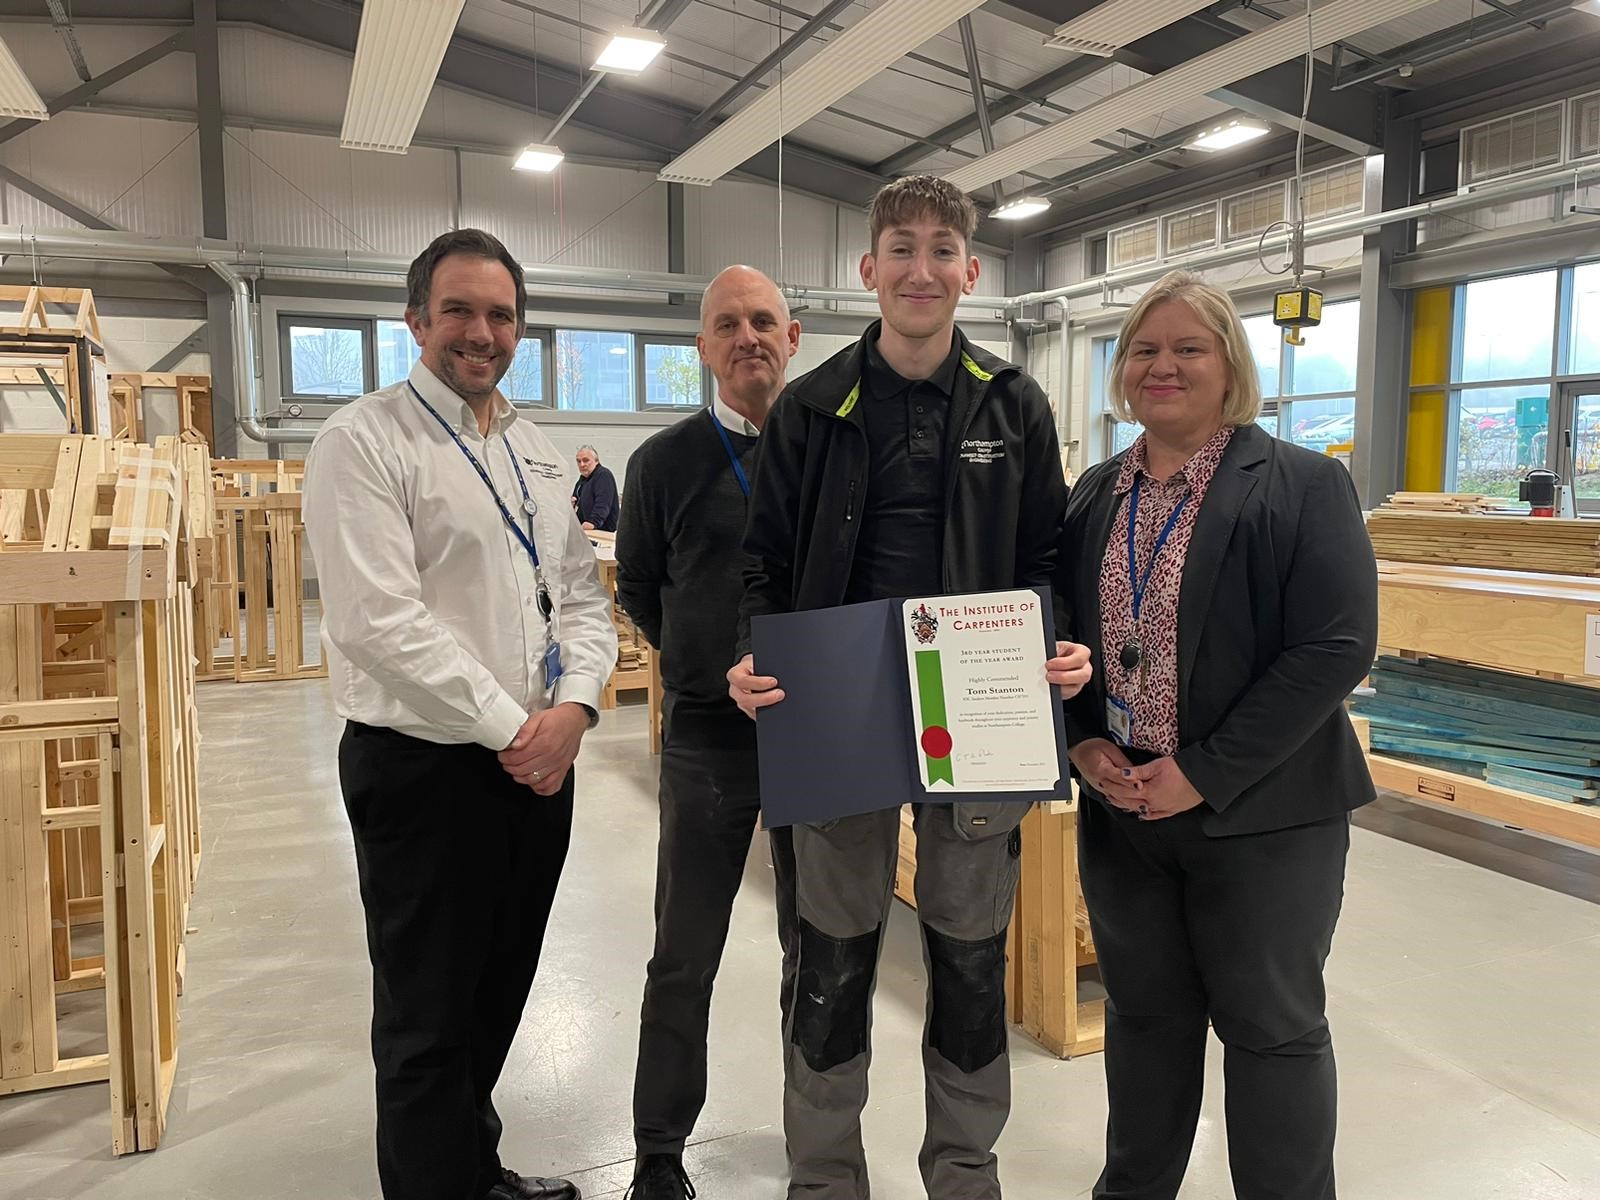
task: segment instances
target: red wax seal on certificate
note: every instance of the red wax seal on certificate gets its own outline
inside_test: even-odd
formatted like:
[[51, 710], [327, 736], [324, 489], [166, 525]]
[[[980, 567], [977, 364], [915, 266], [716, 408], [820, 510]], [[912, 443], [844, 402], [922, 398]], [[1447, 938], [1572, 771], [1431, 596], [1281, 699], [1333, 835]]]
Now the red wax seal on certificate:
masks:
[[930, 726], [923, 731], [920, 741], [921, 748], [929, 758], [941, 760], [949, 757], [954, 743], [948, 730], [940, 726]]

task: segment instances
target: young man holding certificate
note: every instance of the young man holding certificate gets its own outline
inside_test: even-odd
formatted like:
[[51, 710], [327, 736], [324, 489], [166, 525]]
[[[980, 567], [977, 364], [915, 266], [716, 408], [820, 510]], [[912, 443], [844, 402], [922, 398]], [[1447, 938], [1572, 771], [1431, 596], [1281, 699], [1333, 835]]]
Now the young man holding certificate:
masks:
[[[756, 675], [748, 635], [752, 617], [876, 600], [1022, 588], [1049, 583], [1067, 497], [1052, 413], [1041, 387], [1019, 368], [979, 349], [954, 325], [956, 302], [976, 286], [980, 265], [969, 249], [978, 218], [969, 198], [941, 179], [916, 175], [880, 190], [870, 212], [871, 248], [861, 261], [862, 282], [877, 293], [882, 316], [859, 341], [789, 387], [767, 420], [751, 502], [739, 661], [729, 673], [730, 694], [747, 714], [784, 699], [777, 678]], [[918, 896], [932, 995], [923, 1049], [929, 1119], [918, 1164], [929, 1196], [998, 1200], [1000, 1192], [994, 1146], [1008, 1116], [1010, 1096], [1004, 1005], [1005, 943], [1017, 876], [1022, 805], [918, 805]], [[800, 933], [798, 981], [786, 1038], [785, 1128], [791, 1167], [788, 1196], [810, 1200], [868, 1200], [869, 1185], [859, 1122], [867, 1091], [871, 994], [895, 871], [900, 813], [891, 809], [794, 828]], [[1087, 651], [1062, 644], [1048, 664], [1050, 681], [1074, 692], [1090, 678]]]

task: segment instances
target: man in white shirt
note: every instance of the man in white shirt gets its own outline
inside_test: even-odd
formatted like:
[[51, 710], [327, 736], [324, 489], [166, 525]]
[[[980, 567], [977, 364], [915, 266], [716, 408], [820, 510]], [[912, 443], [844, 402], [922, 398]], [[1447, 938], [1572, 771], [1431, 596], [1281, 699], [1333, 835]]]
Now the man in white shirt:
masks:
[[348, 721], [339, 750], [341, 786], [352, 827], [374, 978], [373, 1052], [377, 1077], [377, 1157], [383, 1200], [578, 1200], [578, 1190], [565, 1180], [524, 1178], [500, 1165], [500, 1123], [490, 1097], [527, 1000], [571, 831], [574, 760], [616, 659], [616, 636], [591, 547], [572, 513], [563, 459], [544, 435], [496, 390], [523, 334], [526, 293], [521, 267], [498, 240], [477, 230], [457, 230], [436, 239], [409, 268], [406, 319], [422, 353], [408, 380], [353, 401], [323, 425], [308, 457], [303, 513], [323, 596], [323, 635], [338, 712]]

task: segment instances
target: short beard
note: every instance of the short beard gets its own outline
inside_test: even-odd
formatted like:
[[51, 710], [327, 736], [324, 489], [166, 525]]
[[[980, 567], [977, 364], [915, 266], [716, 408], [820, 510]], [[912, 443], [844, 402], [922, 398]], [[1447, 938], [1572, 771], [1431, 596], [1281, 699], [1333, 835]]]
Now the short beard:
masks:
[[465, 401], [483, 400], [493, 396], [500, 380], [509, 368], [509, 361], [504, 364], [486, 389], [480, 390], [470, 390], [463, 382], [456, 371], [453, 352], [447, 349], [442, 356], [438, 374], [442, 382]]

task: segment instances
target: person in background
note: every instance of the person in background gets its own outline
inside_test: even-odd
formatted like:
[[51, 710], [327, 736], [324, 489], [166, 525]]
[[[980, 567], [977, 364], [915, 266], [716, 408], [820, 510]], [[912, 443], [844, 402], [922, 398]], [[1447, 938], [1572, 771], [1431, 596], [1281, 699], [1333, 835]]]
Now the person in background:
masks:
[[592, 548], [572, 514], [557, 450], [498, 390], [524, 329], [525, 289], [522, 268], [497, 238], [465, 228], [437, 237], [409, 268], [406, 321], [422, 352], [408, 379], [351, 402], [323, 424], [308, 455], [303, 517], [322, 588], [323, 636], [337, 711], [347, 722], [339, 748], [340, 784], [351, 824], [373, 974], [372, 1051], [376, 1069], [378, 1174], [384, 1200], [578, 1200], [578, 1189], [563, 1179], [522, 1178], [499, 1161], [502, 1124], [491, 1097], [528, 997], [569, 842], [574, 796], [573, 764], [616, 660], [617, 638]]
[[[861, 339], [788, 387], [764, 430], [744, 546], [751, 556], [740, 614], [740, 658], [728, 673], [731, 696], [748, 714], [783, 699], [778, 679], [757, 675], [748, 645], [752, 617], [886, 598], [1016, 588], [1050, 583], [1067, 499], [1052, 411], [1040, 386], [1023, 371], [975, 346], [954, 323], [957, 303], [976, 286], [980, 264], [970, 248], [978, 217], [970, 198], [942, 179], [923, 174], [899, 180], [878, 192], [869, 215], [871, 246], [860, 262], [863, 284], [875, 291], [882, 316]], [[917, 805], [917, 895], [931, 994], [923, 1044], [927, 1123], [919, 1164], [927, 1193], [939, 1200], [999, 1200], [996, 1143], [1009, 1114], [1010, 1083], [1005, 1014], [1005, 942], [1017, 880], [1023, 803]], [[901, 812], [898, 807], [794, 830], [800, 932], [796, 1001], [787, 1026], [785, 1116], [792, 1200], [868, 1200], [870, 1186], [860, 1128], [869, 1068], [872, 992], [897, 862]], [[1061, 643], [1049, 666], [1052, 681], [1073, 692], [1090, 677], [1087, 653]]]
[[1127, 316], [1109, 372], [1112, 412], [1145, 428], [1128, 451], [1085, 472], [1067, 510], [1058, 586], [1070, 600], [1075, 635], [1089, 646], [1100, 670], [1067, 710], [1071, 758], [1086, 791], [1079, 831], [1081, 875], [1107, 997], [1105, 1058], [1109, 1107], [1105, 1167], [1093, 1189], [1095, 1200], [1173, 1200], [1185, 1174], [1201, 1106], [1208, 1021], [1223, 1044], [1228, 1158], [1239, 1200], [1334, 1200], [1335, 1062], [1325, 1014], [1324, 968], [1341, 904], [1351, 811], [1374, 798], [1374, 788], [1342, 703], [1373, 665], [1377, 634], [1376, 567], [1354, 487], [1342, 464], [1269, 436], [1256, 423], [1260, 388], [1248, 338], [1229, 296], [1192, 275], [1175, 271], [1155, 284]]
[[[729, 699], [722, 665], [733, 659], [744, 563], [741, 541], [758, 440], [801, 334], [777, 285], [754, 268], [732, 265], [715, 277], [702, 299], [698, 352], [717, 382], [711, 407], [652, 436], [628, 460], [628, 507], [618, 529], [618, 599], [660, 655], [664, 691], [655, 949], [647, 969], [634, 1093], [635, 1175], [630, 1192], [633, 1200], [681, 1200], [694, 1194], [681, 1155], [707, 1097], [707, 1039], [711, 994], [760, 808], [755, 728]], [[793, 848], [789, 828], [769, 832], [783, 959], [781, 1012], [788, 1012], [796, 953]]]
[[572, 503], [583, 529], [614, 532], [618, 525], [620, 502], [614, 474], [601, 464], [597, 451], [591, 445], [584, 445], [579, 448], [575, 458], [580, 477], [575, 484], [572, 493]]

